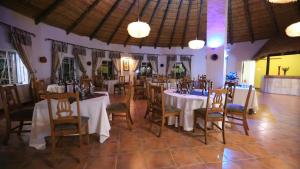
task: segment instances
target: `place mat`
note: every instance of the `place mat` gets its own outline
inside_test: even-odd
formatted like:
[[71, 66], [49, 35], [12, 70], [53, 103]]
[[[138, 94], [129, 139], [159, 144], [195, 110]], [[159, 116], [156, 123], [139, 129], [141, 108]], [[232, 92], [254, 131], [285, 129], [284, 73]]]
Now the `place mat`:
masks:
[[202, 91], [193, 91], [189, 94], [191, 95], [202, 96], [208, 96], [208, 92], [204, 91], [202, 94]]
[[92, 99], [98, 97], [106, 96], [108, 95], [101, 93], [103, 94], [99, 93], [93, 93], [95, 94], [90, 94], [85, 96], [80, 99], [81, 100], [85, 100]]

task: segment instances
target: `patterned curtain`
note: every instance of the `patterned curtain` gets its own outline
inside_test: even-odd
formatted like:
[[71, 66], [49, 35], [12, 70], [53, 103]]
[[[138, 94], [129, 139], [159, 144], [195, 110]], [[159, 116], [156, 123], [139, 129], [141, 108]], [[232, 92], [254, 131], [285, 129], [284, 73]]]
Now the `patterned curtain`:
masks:
[[114, 51], [110, 51], [109, 54], [109, 58], [112, 59], [114, 66], [115, 70], [117, 71], [118, 75], [121, 75], [121, 57], [120, 52]]
[[150, 63], [152, 67], [153, 72], [151, 73], [156, 74], [158, 74], [158, 56], [154, 54], [150, 54], [146, 56], [148, 57], [147, 58]]
[[61, 63], [62, 63], [63, 58], [60, 57], [63, 56], [59, 54], [62, 53], [67, 53], [68, 49], [68, 47], [67, 43], [52, 41], [52, 57], [51, 74], [51, 83], [55, 83], [57, 79], [57, 78], [56, 74], [59, 68]]
[[171, 74], [172, 68], [175, 63], [176, 63], [176, 59], [177, 59], [176, 55], [167, 55], [167, 60], [166, 71], [166, 75]]
[[83, 74], [84, 75], [86, 75], [86, 70], [83, 63], [82, 62], [81, 57], [80, 59], [80, 55], [83, 56], [87, 55], [86, 54], [86, 49], [83, 47], [77, 46], [73, 46], [72, 54], [74, 55], [74, 59], [79, 69]]
[[133, 72], [135, 72], [140, 66], [142, 62], [143, 58], [143, 54], [133, 54], [133, 56], [132, 56], [134, 61], [133, 66]]
[[180, 60], [183, 64], [186, 69], [186, 75], [189, 76], [191, 75], [191, 55], [181, 55], [180, 58]]
[[98, 63], [100, 63], [99, 67], [100, 65], [101, 67], [102, 62], [102, 58], [106, 57], [105, 56], [105, 51], [103, 50], [93, 49], [92, 52], [92, 75], [93, 79], [96, 75], [96, 74]]

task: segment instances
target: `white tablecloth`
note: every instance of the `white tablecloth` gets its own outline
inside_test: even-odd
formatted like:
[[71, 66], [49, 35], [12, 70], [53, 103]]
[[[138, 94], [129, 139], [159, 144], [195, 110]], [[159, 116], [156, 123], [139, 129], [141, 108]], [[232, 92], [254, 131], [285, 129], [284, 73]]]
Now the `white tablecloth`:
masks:
[[[197, 109], [198, 108], [206, 108], [207, 96], [198, 96], [194, 95], [182, 94], [175, 93], [176, 90], [172, 89], [170, 89], [164, 91], [166, 100], [166, 104], [170, 104], [178, 108], [182, 109], [183, 113], [182, 111], [180, 122], [180, 126], [182, 126], [184, 130], [189, 131], [193, 130], [193, 125], [194, 121], [193, 114], [193, 110]], [[170, 125], [170, 121], [173, 121], [170, 118], [169, 123]]]
[[114, 85], [118, 83], [120, 81], [116, 80], [105, 80], [104, 82], [108, 87], [108, 92], [111, 94], [115, 93], [114, 92]]
[[176, 89], [176, 82], [165, 83], [151, 82], [150, 80], [149, 84], [151, 85], [155, 85], [153, 86], [157, 85], [164, 84], [164, 88], [167, 89]]
[[[88, 121], [89, 129], [89, 134], [95, 133], [99, 135], [99, 140], [102, 144], [110, 135], [109, 134], [110, 126], [109, 119], [107, 115], [106, 108], [110, 103], [109, 97], [107, 92], [96, 92], [99, 93], [104, 93], [108, 96], [104, 96], [80, 101], [80, 110], [81, 116], [89, 117], [89, 123]], [[48, 109], [47, 101], [43, 100], [35, 104], [32, 121], [32, 126], [29, 143], [29, 146], [38, 149], [45, 149], [45, 137], [50, 136], [51, 132]], [[56, 111], [56, 107], [57, 101], [53, 100], [52, 103], [52, 109], [54, 113]], [[75, 102], [70, 105], [74, 113], [77, 114], [76, 109], [76, 104]]]
[[[65, 91], [65, 86], [63, 85], [53, 84], [51, 84], [47, 86], [47, 90], [48, 92], [57, 93], [64, 93]], [[73, 92], [73, 85], [67, 85], [67, 92]]]
[[[245, 105], [246, 100], [248, 92], [249, 87], [245, 88], [237, 86], [235, 90], [234, 98], [233, 103], [236, 104]], [[258, 104], [257, 97], [256, 93], [255, 88], [252, 88], [252, 90], [249, 101], [248, 105], [248, 109], [253, 109], [255, 111], [259, 110], [258, 109]]]
[[265, 77], [263, 82], [262, 91], [268, 93], [280, 94], [284, 94], [291, 95], [300, 96], [300, 79], [294, 78], [267, 78]]

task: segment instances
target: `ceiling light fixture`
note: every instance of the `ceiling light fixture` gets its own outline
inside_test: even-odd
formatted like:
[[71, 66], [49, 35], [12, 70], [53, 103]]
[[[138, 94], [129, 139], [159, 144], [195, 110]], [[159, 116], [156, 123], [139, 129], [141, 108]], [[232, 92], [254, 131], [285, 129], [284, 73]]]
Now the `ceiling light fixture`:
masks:
[[300, 22], [295, 22], [297, 23], [294, 23], [288, 26], [285, 30], [285, 31], [287, 35], [287, 36], [292, 37], [300, 37]]
[[127, 26], [127, 30], [130, 36], [134, 38], [143, 38], [148, 36], [150, 32], [151, 29], [148, 23], [140, 21], [139, 14], [140, 13], [139, 6], [139, 0], [138, 1], [138, 20], [136, 22], [132, 22]]
[[[189, 48], [194, 49], [200, 49], [204, 47], [205, 43], [205, 41], [201, 40], [198, 39], [199, 29], [199, 22], [197, 22], [197, 26], [196, 39], [194, 40], [190, 40], [188, 44]], [[196, 10], [197, 8], [198, 21], [200, 18], [198, 7], [198, 0], [197, 3], [197, 7]], [[202, 4], [201, 5], [202, 7]]]
[[298, 0], [267, 0], [271, 3], [277, 3], [281, 4], [293, 2], [296, 2]]

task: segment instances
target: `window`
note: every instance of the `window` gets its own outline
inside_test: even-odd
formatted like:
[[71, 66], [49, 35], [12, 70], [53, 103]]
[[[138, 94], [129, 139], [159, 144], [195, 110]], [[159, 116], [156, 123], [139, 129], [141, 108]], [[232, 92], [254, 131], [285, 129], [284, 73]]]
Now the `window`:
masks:
[[186, 69], [183, 64], [184, 63], [178, 62], [180, 63], [175, 63], [173, 66], [172, 73], [172, 77], [174, 78], [178, 78], [176, 79], [184, 77], [186, 74]]
[[0, 50], [0, 85], [11, 84], [19, 83], [20, 84], [28, 84], [29, 81], [27, 68], [25, 66], [22, 62], [17, 53], [13, 51], [10, 51]]
[[66, 82], [69, 81], [75, 80], [77, 76], [75, 75], [75, 71], [74, 58], [68, 57], [64, 57], [60, 68], [59, 69], [59, 79]]
[[142, 62], [137, 72], [137, 76], [139, 79], [139, 75], [140, 76], [152, 77], [152, 67], [150, 62]]
[[98, 70], [97, 71], [97, 72], [102, 74], [103, 78], [106, 80], [110, 80], [115, 79], [114, 70], [114, 66], [112, 62], [113, 61], [102, 61], [101, 68], [100, 66]]

